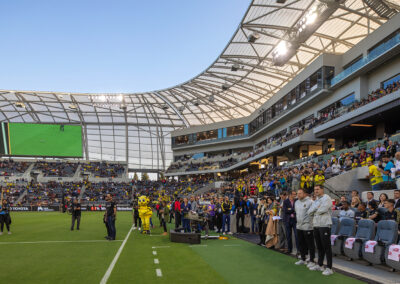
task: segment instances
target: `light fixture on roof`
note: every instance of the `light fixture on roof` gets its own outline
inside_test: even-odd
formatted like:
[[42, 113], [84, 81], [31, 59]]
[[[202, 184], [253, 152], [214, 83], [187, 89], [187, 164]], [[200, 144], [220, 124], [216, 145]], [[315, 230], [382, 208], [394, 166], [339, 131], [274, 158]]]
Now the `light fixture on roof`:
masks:
[[162, 104], [162, 109], [165, 110], [167, 110], [169, 108], [168, 105], [164, 104], [163, 106]]
[[183, 112], [185, 108], [185, 106], [181, 105], [183, 106], [180, 106], [177, 108], [179, 112]]
[[77, 105], [75, 104], [69, 104], [69, 108], [73, 110], [76, 110], [77, 109]]
[[214, 99], [214, 94], [211, 94], [208, 99], [210, 103], [211, 101], [211, 103], [214, 102], [215, 98]]
[[221, 87], [223, 91], [224, 89], [224, 91], [229, 89], [229, 85], [226, 83], [224, 83]]
[[251, 34], [248, 37], [248, 42], [250, 43], [254, 43], [260, 38], [260, 34], [255, 32]]
[[193, 103], [194, 106], [199, 106], [200, 104], [199, 100], [195, 100]]
[[283, 4], [287, 1], [285, 0], [276, 0], [276, 3], [281, 4]]
[[237, 64], [232, 65], [231, 67], [231, 71], [235, 72], [239, 70], [240, 69], [240, 65], [236, 63]]
[[281, 40], [272, 53], [272, 63], [276, 66], [282, 66], [288, 62], [296, 53], [299, 46], [306, 41], [329, 19], [345, 0], [318, 0], [309, 10], [305, 11], [302, 17], [296, 25], [295, 24], [294, 30], [289, 31], [283, 35]]
[[15, 106], [18, 108], [26, 108], [25, 104], [22, 102], [15, 102]]

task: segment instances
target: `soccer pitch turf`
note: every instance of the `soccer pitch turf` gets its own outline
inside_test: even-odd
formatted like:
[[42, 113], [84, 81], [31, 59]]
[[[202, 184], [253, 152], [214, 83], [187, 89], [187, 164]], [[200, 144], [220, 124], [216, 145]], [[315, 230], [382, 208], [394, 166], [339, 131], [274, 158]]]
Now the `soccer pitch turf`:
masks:
[[[115, 264], [107, 283], [263, 283], [342, 283], [362, 283], [339, 273], [326, 277], [319, 272], [310, 271], [303, 266], [296, 266], [294, 258], [255, 245], [232, 237], [228, 240], [203, 240], [201, 245], [170, 243], [168, 236], [161, 236], [158, 219], [153, 217], [156, 228], [152, 230], [152, 236], [142, 235], [136, 230], [132, 231]], [[102, 220], [103, 212], [82, 212], [81, 231], [69, 231], [71, 215], [54, 212], [14, 212], [12, 216], [12, 235], [0, 235], [0, 263], [2, 263], [0, 283], [100, 283], [115, 257], [132, 226], [132, 214], [128, 212], [118, 212], [116, 224], [118, 241], [110, 242], [103, 239], [106, 231]], [[157, 276], [157, 269], [161, 272], [161, 276]]]

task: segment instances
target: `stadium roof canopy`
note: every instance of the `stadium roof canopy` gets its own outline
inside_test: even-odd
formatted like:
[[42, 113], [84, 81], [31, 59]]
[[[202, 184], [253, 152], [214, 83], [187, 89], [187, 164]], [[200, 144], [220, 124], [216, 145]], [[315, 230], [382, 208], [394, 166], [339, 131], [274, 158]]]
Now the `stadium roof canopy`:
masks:
[[[342, 54], [348, 50], [379, 27], [400, 10], [400, 6], [397, 0], [288, 0], [281, 4], [274, 0], [254, 0], [250, 5], [236, 31], [218, 58], [204, 71], [194, 78], [179, 85], [161, 90], [142, 93], [108, 94], [69, 93], [34, 91], [0, 90], [0, 121], [20, 122], [82, 124], [85, 150], [85, 158], [106, 160], [128, 161], [130, 168], [164, 170], [172, 159], [170, 131], [180, 128], [211, 123], [250, 115], [322, 53]], [[317, 8], [331, 7], [331, 13], [305, 38], [295, 37], [299, 30], [299, 22]], [[273, 52], [279, 45], [282, 39], [296, 47], [294, 54], [282, 67], [274, 64]], [[386, 14], [377, 14], [372, 7], [381, 3], [388, 9]], [[249, 40], [252, 34], [257, 37]], [[312, 22], [319, 20], [313, 17]]]

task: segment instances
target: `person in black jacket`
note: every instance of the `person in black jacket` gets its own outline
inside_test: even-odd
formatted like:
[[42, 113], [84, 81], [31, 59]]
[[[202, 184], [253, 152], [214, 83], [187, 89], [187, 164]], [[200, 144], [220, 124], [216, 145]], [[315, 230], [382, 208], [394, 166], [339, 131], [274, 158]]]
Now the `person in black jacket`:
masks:
[[79, 201], [76, 199], [74, 199], [73, 203], [71, 206], [72, 217], [71, 230], [72, 231], [74, 230], [75, 222], [76, 220], [77, 222], [77, 224], [76, 229], [78, 230], [80, 229], [81, 211], [81, 204], [77, 202]]
[[283, 221], [285, 225], [286, 229], [287, 242], [288, 246], [288, 251], [289, 255], [291, 253], [293, 249], [292, 238], [292, 231], [293, 231], [295, 238], [296, 246], [297, 250], [299, 248], [297, 235], [296, 224], [296, 215], [295, 211], [296, 193], [295, 191], [290, 191], [288, 195], [289, 195], [289, 199], [288, 197], [283, 203]]
[[[237, 233], [243, 233], [244, 225], [244, 217], [248, 210], [246, 202], [243, 198], [243, 196], [240, 196], [240, 198], [235, 207], [236, 207], [236, 221]], [[239, 223], [241, 219], [241, 225], [239, 228]]]

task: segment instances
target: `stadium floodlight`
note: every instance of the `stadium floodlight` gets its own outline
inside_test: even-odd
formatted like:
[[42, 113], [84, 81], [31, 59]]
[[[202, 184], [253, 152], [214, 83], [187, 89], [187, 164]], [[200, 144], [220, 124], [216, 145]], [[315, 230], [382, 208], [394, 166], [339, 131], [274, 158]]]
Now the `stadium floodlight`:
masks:
[[180, 106], [176, 109], [180, 112], [183, 112], [185, 108], [185, 106]]
[[100, 97], [99, 95], [99, 100], [103, 102], [106, 101], [107, 97], [106, 99], [106, 96], [102, 95]]
[[123, 101], [123, 95], [121, 94], [122, 95], [118, 95], [117, 98], [118, 101], [121, 102]]
[[162, 105], [162, 109], [165, 110], [167, 110], [169, 108], [168, 105], [164, 104], [166, 105]]
[[199, 100], [195, 100], [193, 103], [194, 106], [199, 106], [200, 104]]
[[212, 102], [211, 103], [215, 101], [214, 94], [211, 94], [208, 99], [210, 101], [208, 102]]
[[251, 34], [248, 36], [248, 42], [251, 43], [255, 43], [257, 39], [258, 40], [260, 38], [260, 34], [255, 32]]
[[[329, 18], [340, 6], [346, 0], [318, 0], [309, 10], [305, 11], [301, 19], [295, 25], [294, 31], [287, 32], [282, 38], [272, 53], [272, 61], [274, 66], [282, 66], [288, 62], [295, 54], [299, 46], [312, 36]], [[285, 46], [283, 42], [291, 43]]]
[[285, 0], [276, 0], [276, 3], [281, 4], [283, 4], [287, 1]]
[[223, 91], [224, 89], [224, 91], [229, 89], [229, 85], [226, 83], [224, 83], [221, 87]]

